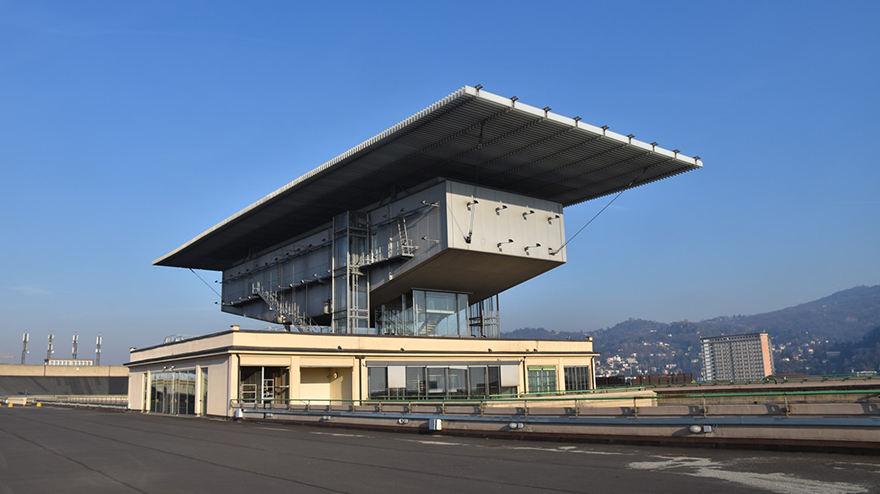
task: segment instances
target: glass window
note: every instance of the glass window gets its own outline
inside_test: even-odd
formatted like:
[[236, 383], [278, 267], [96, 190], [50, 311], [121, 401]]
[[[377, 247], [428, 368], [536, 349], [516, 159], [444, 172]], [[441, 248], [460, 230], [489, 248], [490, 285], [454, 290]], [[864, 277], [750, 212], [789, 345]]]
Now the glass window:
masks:
[[203, 416], [207, 415], [208, 391], [208, 368], [201, 368], [201, 399], [200, 414]]
[[333, 309], [336, 314], [345, 311], [348, 307], [348, 290], [347, 277], [343, 276], [338, 276], [334, 278], [335, 292], [333, 303], [334, 304]]
[[246, 403], [279, 401], [283, 402], [289, 398], [289, 367], [283, 367], [241, 366], [239, 370], [241, 387], [239, 398]]
[[351, 308], [367, 310], [368, 308], [367, 285], [367, 281], [365, 277], [355, 275], [351, 275], [351, 282], [352, 286], [351, 295]]
[[468, 368], [454, 368], [452, 367], [448, 369], [448, 396], [454, 398], [466, 398], [468, 395], [468, 380], [467, 376], [468, 372]]
[[350, 237], [350, 255], [352, 264], [358, 266], [364, 264], [366, 252], [366, 238], [352, 235]]
[[566, 392], [574, 392], [578, 391], [589, 390], [591, 386], [590, 367], [588, 366], [565, 366], [564, 370], [565, 386]]
[[428, 396], [431, 398], [441, 398], [445, 396], [447, 387], [446, 380], [446, 368], [427, 368], [427, 384]]
[[195, 415], [195, 369], [191, 370], [153, 373], [151, 378], [150, 393], [150, 411], [156, 413], [183, 415]]
[[484, 398], [488, 396], [487, 383], [487, 367], [475, 367], [471, 366], [469, 369], [469, 393], [471, 398]]
[[556, 372], [555, 366], [549, 366], [545, 367], [528, 367], [528, 375], [529, 393], [554, 393], [557, 391]]
[[469, 325], [467, 312], [468, 308], [468, 298], [466, 294], [457, 294], [457, 322], [458, 326], [457, 331], [457, 335], [464, 337], [469, 336]]
[[424, 335], [429, 334], [427, 326], [426, 309], [425, 292], [420, 290], [413, 290], [413, 303], [414, 321], [416, 325], [415, 330], [415, 334], [420, 335]]
[[426, 296], [425, 311], [426, 330], [427, 334], [443, 336], [458, 336], [457, 318], [453, 317], [456, 313], [456, 294], [443, 292], [424, 292]]
[[425, 377], [425, 367], [406, 367], [406, 397], [411, 398], [421, 398], [426, 397], [427, 393], [426, 392], [427, 389]]
[[344, 267], [348, 264], [348, 247], [346, 239], [347, 237], [343, 236], [336, 239], [334, 243], [335, 245], [334, 265], [334, 269], [338, 269]]
[[[466, 294], [447, 292], [436, 292], [420, 290], [414, 290], [409, 294], [402, 297], [400, 303], [393, 301], [386, 302], [376, 313], [376, 324], [380, 334], [411, 334], [424, 336], [470, 337], [468, 314], [468, 298]], [[351, 303], [352, 308], [358, 307], [353, 297]]]
[[516, 396], [518, 392], [517, 386], [502, 386], [501, 366], [454, 366], [434, 367], [408, 366], [405, 369], [405, 387], [391, 387], [400, 382], [398, 376], [392, 379], [391, 370], [385, 367], [368, 367], [368, 381], [369, 395], [371, 399], [419, 399], [472, 398], [479, 399], [502, 396]]
[[430, 311], [442, 312], [450, 314], [455, 311], [455, 306], [456, 302], [454, 293], [434, 292], [427, 292], [427, 309]]
[[368, 381], [369, 395], [371, 399], [384, 399], [388, 397], [387, 378], [387, 369], [384, 367], [368, 367]]
[[160, 400], [158, 384], [159, 376], [156, 372], [151, 374], [150, 395], [149, 412], [159, 413], [158, 404]]
[[494, 366], [490, 366], [487, 368], [488, 380], [488, 388], [490, 396], [495, 395], [501, 395], [501, 390], [500, 367]]

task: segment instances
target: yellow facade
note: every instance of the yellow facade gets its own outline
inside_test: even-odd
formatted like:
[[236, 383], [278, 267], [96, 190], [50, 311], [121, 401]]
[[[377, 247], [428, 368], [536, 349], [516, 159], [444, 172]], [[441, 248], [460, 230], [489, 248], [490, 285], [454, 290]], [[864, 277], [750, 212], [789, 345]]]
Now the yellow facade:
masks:
[[[473, 370], [486, 368], [497, 375], [503, 371], [507, 392], [519, 394], [530, 393], [529, 376], [539, 372], [552, 384], [555, 375], [555, 388], [541, 392], [565, 392], [565, 368], [589, 369], [589, 389], [594, 389], [592, 340], [562, 341], [313, 334], [238, 330], [235, 326], [230, 331], [138, 350], [131, 351], [129, 395], [131, 408], [135, 410], [232, 417], [233, 405], [250, 400], [277, 403], [312, 401], [358, 401], [371, 399], [370, 380], [372, 374], [374, 399], [378, 377], [394, 379], [385, 369], [409, 370], [423, 368], [446, 372], [448, 376], [461, 375], [475, 383], [481, 379]], [[436, 389], [424, 389], [424, 398], [449, 396]], [[265, 382], [272, 382], [272, 390], [267, 390]]]

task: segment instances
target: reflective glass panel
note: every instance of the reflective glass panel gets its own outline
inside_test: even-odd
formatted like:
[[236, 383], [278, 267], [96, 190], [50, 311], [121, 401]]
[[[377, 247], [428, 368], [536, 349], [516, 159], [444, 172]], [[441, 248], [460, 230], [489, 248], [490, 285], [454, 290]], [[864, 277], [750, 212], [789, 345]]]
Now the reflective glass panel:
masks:
[[368, 367], [368, 385], [370, 398], [375, 399], [382, 399], [386, 398], [388, 394], [387, 389], [387, 369], [384, 367]]
[[448, 397], [467, 397], [468, 393], [468, 380], [467, 375], [469, 371], [465, 368], [448, 368]]
[[446, 368], [427, 368], [427, 382], [428, 396], [431, 398], [439, 398], [445, 396], [446, 392]]
[[425, 367], [406, 367], [406, 397], [425, 397], [427, 393], [425, 374]]
[[469, 388], [470, 396], [476, 398], [482, 398], [487, 396], [487, 371], [486, 367], [469, 367]]
[[567, 366], [564, 368], [565, 388], [566, 392], [570, 392], [586, 390], [590, 389], [591, 384], [590, 371], [590, 366]]
[[528, 370], [528, 393], [554, 393], [557, 391], [556, 372], [556, 367], [530, 367]]
[[208, 368], [202, 368], [201, 371], [201, 408], [200, 406], [201, 415], [206, 415], [207, 409], [208, 397], [207, 399], [208, 387]]

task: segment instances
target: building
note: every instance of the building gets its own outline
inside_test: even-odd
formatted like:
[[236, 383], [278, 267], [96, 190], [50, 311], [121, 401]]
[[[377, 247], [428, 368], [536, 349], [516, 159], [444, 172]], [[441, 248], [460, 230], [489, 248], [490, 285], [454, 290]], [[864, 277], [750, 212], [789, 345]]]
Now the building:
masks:
[[737, 381], [758, 380], [775, 373], [775, 366], [772, 354], [772, 347], [771, 338], [767, 332], [701, 338], [702, 376], [704, 381]]
[[[143, 410], [229, 415], [229, 402], [314, 399], [353, 400], [403, 397], [466, 397], [566, 391], [594, 388], [592, 341], [560, 342], [500, 339], [499, 293], [565, 263], [564, 208], [702, 167], [698, 159], [570, 118], [483, 91], [480, 86], [464, 88], [275, 191], [155, 261], [154, 265], [222, 271], [222, 311], [285, 326], [286, 332], [255, 332], [238, 329], [194, 339], [173, 339], [160, 346], [131, 351], [131, 371], [132, 407]], [[186, 407], [175, 406], [169, 394], [184, 396]]]

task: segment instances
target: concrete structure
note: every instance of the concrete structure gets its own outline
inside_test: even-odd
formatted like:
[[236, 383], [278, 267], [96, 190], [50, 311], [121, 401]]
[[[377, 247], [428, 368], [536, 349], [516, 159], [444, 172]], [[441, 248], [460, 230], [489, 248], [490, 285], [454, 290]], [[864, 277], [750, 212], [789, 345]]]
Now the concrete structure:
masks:
[[372, 400], [485, 399], [493, 395], [514, 395], [525, 392], [554, 392], [564, 390], [567, 377], [582, 376], [577, 388], [592, 388], [592, 342], [491, 339], [434, 338], [404, 336], [368, 336], [249, 331], [234, 327], [226, 332], [133, 351], [129, 385], [130, 405], [133, 410], [178, 414], [202, 414], [230, 417], [234, 406], [241, 402], [285, 406], [289, 403], [346, 403]]
[[[183, 391], [187, 407], [161, 406], [162, 411], [197, 413], [202, 368], [212, 376], [205, 389], [227, 395], [221, 405], [205, 404], [208, 413], [228, 415], [230, 400], [355, 399], [404, 397], [409, 391], [446, 397], [564, 391], [566, 382], [581, 389], [593, 388], [592, 342], [499, 341], [501, 320], [497, 294], [566, 262], [563, 208], [702, 167], [700, 160], [597, 127], [541, 109], [483, 91], [479, 86], [464, 88], [261, 199], [153, 263], [157, 265], [222, 271], [222, 311], [283, 325], [289, 334], [260, 334], [236, 331], [131, 352], [132, 389], [167, 390], [167, 381]], [[133, 407], [147, 409], [156, 396], [133, 398]], [[240, 343], [256, 337], [258, 346]]]
[[767, 332], [701, 338], [702, 375], [703, 381], [718, 381], [722, 380], [741, 381], [760, 379], [775, 373], [775, 366], [772, 354], [772, 347], [771, 338]]
[[124, 366], [102, 366], [88, 365], [84, 366], [66, 365], [57, 366], [44, 365], [0, 364], [0, 397], [20, 395], [35, 396], [60, 395], [125, 395], [127, 391], [129, 370]]

